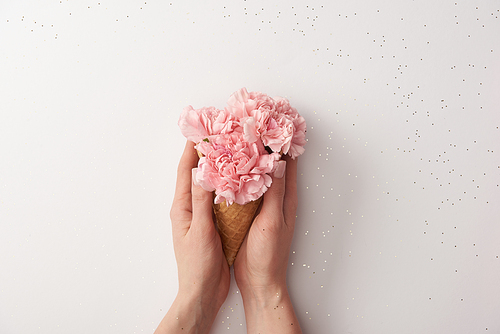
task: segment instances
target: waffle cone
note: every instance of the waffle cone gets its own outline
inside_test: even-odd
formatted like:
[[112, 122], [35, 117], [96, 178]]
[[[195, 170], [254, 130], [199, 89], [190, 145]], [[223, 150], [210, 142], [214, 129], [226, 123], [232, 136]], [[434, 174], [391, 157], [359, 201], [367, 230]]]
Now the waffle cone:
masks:
[[263, 197], [260, 198], [244, 205], [240, 205], [234, 202], [231, 206], [227, 206], [225, 201], [219, 204], [213, 204], [213, 209], [215, 214], [218, 231], [220, 235], [224, 253], [229, 267], [233, 264], [242, 243], [254, 219], [258, 207]]
[[[261, 197], [244, 205], [240, 205], [235, 203], [227, 207], [226, 201], [218, 204], [212, 204], [216, 220], [217, 229], [221, 238], [224, 253], [229, 267], [233, 264], [242, 243], [252, 223], [263, 197]], [[201, 158], [203, 154], [197, 150], [197, 155]]]

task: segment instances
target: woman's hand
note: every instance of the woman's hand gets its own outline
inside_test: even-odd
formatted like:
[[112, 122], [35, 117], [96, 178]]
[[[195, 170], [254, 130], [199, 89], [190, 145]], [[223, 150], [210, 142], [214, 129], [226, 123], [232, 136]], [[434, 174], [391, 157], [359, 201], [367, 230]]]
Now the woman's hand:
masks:
[[212, 216], [212, 193], [204, 190], [192, 181], [193, 169], [197, 166], [198, 156], [194, 147], [194, 143], [188, 141], [178, 167], [176, 189], [170, 215], [172, 223], [172, 228], [174, 248], [178, 268], [179, 288], [178, 294], [167, 314], [162, 321], [155, 333], [208, 333], [217, 313], [227, 296], [230, 284], [230, 276], [229, 269], [223, 252], [219, 235], [216, 231]]
[[292, 160], [285, 156], [285, 160], [280, 162], [274, 174], [271, 186], [264, 195], [261, 211], [255, 219], [239, 251], [234, 264], [235, 278], [242, 295], [245, 311], [248, 333], [301, 333], [300, 326], [295, 315], [286, 284], [286, 274], [291, 243], [293, 237], [297, 205], [297, 189], [296, 185], [297, 171], [297, 160]]

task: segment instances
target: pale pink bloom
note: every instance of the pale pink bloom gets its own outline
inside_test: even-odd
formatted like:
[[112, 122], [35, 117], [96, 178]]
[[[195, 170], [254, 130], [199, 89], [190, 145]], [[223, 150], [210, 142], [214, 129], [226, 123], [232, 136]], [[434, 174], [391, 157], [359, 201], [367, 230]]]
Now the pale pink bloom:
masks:
[[270, 124], [268, 123], [272, 121], [271, 116], [271, 111], [267, 110], [256, 109], [251, 112], [252, 116], [247, 117], [240, 119], [240, 125], [243, 130], [244, 139], [250, 142], [254, 142], [261, 138], [263, 132], [267, 130]]
[[250, 134], [254, 137], [259, 135], [264, 145], [270, 148], [274, 152], [278, 152], [284, 154], [288, 154], [294, 159], [304, 151], [303, 147], [305, 144], [305, 129], [306, 131], [305, 121], [298, 113], [295, 108], [291, 107], [287, 99], [279, 97], [274, 99], [275, 105], [275, 110], [269, 113], [269, 116], [263, 123], [267, 124], [264, 128], [255, 126], [255, 129], [251, 126], [258, 123], [252, 120], [247, 120], [244, 129], [245, 135]]
[[249, 95], [246, 88], [242, 88], [231, 95], [228, 100], [226, 110], [227, 110], [234, 115], [239, 119], [251, 116], [250, 112], [256, 108], [256, 101], [252, 100], [249, 100]]
[[267, 128], [263, 131], [261, 135], [261, 139], [264, 145], [270, 148], [274, 152], [278, 152], [286, 154], [287, 149], [286, 148], [289, 144], [292, 138], [293, 134], [293, 126], [292, 122], [283, 115], [277, 114], [276, 112], [271, 115]]
[[[260, 92], [251, 92], [247, 95], [249, 95], [249, 100], [255, 101], [255, 106], [254, 110], [258, 110], [272, 112], [275, 110], [275, 102], [272, 98], [265, 94]], [[251, 115], [254, 116], [256, 115]]]
[[289, 153], [293, 159], [304, 152], [306, 126], [305, 121], [299, 114], [296, 109], [292, 107], [287, 99], [281, 97], [271, 98], [266, 94], [259, 92], [247, 92], [246, 88], [242, 88], [230, 96], [226, 109], [233, 114], [239, 119], [239, 126], [243, 132], [244, 139], [249, 142], [256, 142], [260, 139], [264, 145], [268, 147], [274, 152], [285, 154]]
[[259, 198], [266, 192], [272, 181], [270, 174], [274, 171], [276, 164], [280, 157], [278, 153], [268, 154], [260, 141], [252, 143], [244, 141], [241, 133], [234, 133], [208, 137], [194, 147], [203, 154], [198, 163], [198, 170], [196, 176], [198, 182], [206, 191], [215, 191], [216, 196], [214, 200], [215, 204], [221, 203], [225, 200], [228, 206], [235, 202], [242, 205]]
[[299, 116], [299, 114], [296, 109], [291, 106], [287, 98], [279, 97], [279, 96], [274, 98], [275, 104], [275, 108], [277, 113], [286, 115], [292, 118], [293, 119]]
[[179, 119], [178, 124], [182, 133], [187, 139], [197, 143], [212, 135], [231, 133], [237, 125], [236, 118], [226, 110], [220, 110], [213, 107], [204, 107], [200, 109], [195, 109], [191, 106], [187, 106], [183, 110]]
[[[306, 125], [304, 118], [300, 116], [295, 108], [291, 107], [287, 99], [279, 97], [272, 99], [267, 95], [260, 92], [249, 92], [243, 87], [229, 97], [227, 107], [223, 110], [219, 110], [213, 107], [194, 109], [190, 106], [184, 108], [178, 123], [184, 136], [188, 139], [197, 143], [195, 148], [204, 155], [199, 159], [196, 180], [206, 191], [215, 191], [214, 203], [218, 204], [224, 201], [229, 205], [236, 203], [243, 205], [259, 198], [267, 191], [272, 181], [271, 175], [274, 171], [281, 154], [287, 154], [295, 158], [304, 152]], [[269, 154], [267, 150], [275, 152]]]
[[[306, 129], [306, 123], [304, 118], [300, 116], [296, 109], [292, 107], [286, 98], [278, 97], [274, 97], [276, 112], [273, 117], [280, 120], [280, 125], [283, 129], [283, 145], [281, 149], [284, 154], [289, 154], [294, 159], [305, 151], [303, 147], [306, 143], [305, 137]], [[263, 137], [264, 146], [266, 145], [266, 141], [272, 141], [276, 136], [274, 132], [267, 135], [266, 133]], [[273, 139], [265, 139], [266, 135], [271, 137]], [[284, 117], [287, 120], [283, 120]]]
[[260, 136], [259, 126], [257, 125], [254, 117], [248, 117], [242, 121], [243, 131], [243, 135], [245, 140], [251, 143], [255, 142], [259, 140]]
[[246, 88], [242, 88], [231, 95], [227, 103], [226, 109], [233, 114], [239, 119], [239, 123], [243, 130], [244, 138], [246, 141], [253, 142], [257, 141], [260, 137], [262, 132], [267, 129], [271, 113], [275, 111], [274, 100], [264, 93], [258, 92], [247, 92]]
[[306, 132], [306, 121], [301, 115], [293, 120], [294, 128], [294, 134], [290, 148], [287, 153], [294, 159], [300, 155], [305, 151], [304, 146], [306, 144], [306, 140], [305, 136]]

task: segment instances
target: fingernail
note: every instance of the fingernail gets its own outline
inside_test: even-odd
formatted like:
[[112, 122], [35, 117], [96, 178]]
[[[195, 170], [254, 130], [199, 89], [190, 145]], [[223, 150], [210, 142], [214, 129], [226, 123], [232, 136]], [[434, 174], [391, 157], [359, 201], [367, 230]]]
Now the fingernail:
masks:
[[277, 165], [276, 169], [274, 173], [274, 177], [277, 178], [281, 178], [284, 176], [286, 167], [286, 161], [282, 160], [280, 160]]
[[197, 170], [197, 168], [193, 168], [192, 171], [192, 181], [195, 186], [199, 186], [199, 184], [196, 178]]

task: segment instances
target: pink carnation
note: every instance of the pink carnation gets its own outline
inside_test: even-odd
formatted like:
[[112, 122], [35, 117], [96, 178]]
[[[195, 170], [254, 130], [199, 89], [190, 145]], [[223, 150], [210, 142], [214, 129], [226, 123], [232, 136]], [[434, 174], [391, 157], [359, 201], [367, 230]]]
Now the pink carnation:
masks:
[[215, 191], [216, 196], [213, 203], [217, 204], [225, 201], [230, 206], [233, 202], [242, 205], [259, 198], [266, 192], [272, 181], [270, 174], [274, 171], [276, 162], [280, 157], [278, 153], [268, 154], [260, 142], [251, 143], [244, 141], [241, 134], [234, 133], [209, 137], [206, 141], [201, 141], [195, 148], [204, 155], [198, 162], [198, 170], [196, 177], [199, 184], [207, 191]]
[[236, 116], [239, 120], [239, 123], [242, 128], [244, 135], [244, 139], [250, 142], [255, 142], [260, 138], [262, 133], [267, 129], [271, 114], [274, 112], [275, 108], [274, 100], [264, 93], [258, 92], [247, 92], [246, 88], [243, 88], [232, 94], [228, 101], [226, 109]]
[[253, 111], [258, 108], [259, 101], [253, 99], [247, 91], [246, 88], [242, 88], [231, 95], [228, 100], [226, 110], [227, 110], [234, 115], [239, 119], [242, 119], [251, 116]]
[[306, 143], [305, 137], [306, 129], [306, 123], [304, 118], [300, 116], [296, 109], [292, 107], [286, 98], [276, 97], [274, 99], [276, 106], [276, 114], [281, 116], [277, 118], [284, 117], [288, 121], [281, 121], [288, 127], [290, 127], [289, 121], [293, 124], [293, 131], [290, 138], [289, 136], [289, 132], [285, 134], [286, 139], [284, 142], [282, 149], [283, 154], [289, 154], [293, 160], [294, 159], [305, 151], [303, 147]]
[[242, 88], [231, 95], [228, 100], [226, 109], [240, 119], [248, 117], [253, 116], [256, 110], [260, 110], [262, 112], [271, 112], [275, 110], [275, 104], [273, 99], [267, 95], [263, 93], [259, 92], [252, 92], [248, 93], [246, 88]]
[[298, 116], [293, 120], [294, 128], [294, 133], [291, 144], [290, 148], [286, 153], [291, 156], [292, 160], [293, 159], [304, 153], [305, 149], [304, 148], [305, 143], [306, 145], [306, 140], [305, 136], [306, 132], [306, 121], [302, 116]]
[[288, 152], [294, 132], [293, 122], [283, 114], [279, 114], [275, 112], [271, 116], [267, 129], [262, 133], [261, 138], [264, 145], [270, 147], [273, 152], [280, 152], [284, 154]]
[[195, 110], [191, 105], [183, 109], [178, 123], [182, 133], [187, 139], [197, 143], [196, 149], [203, 154], [198, 163], [197, 181], [206, 191], [215, 191], [214, 203], [218, 204], [224, 201], [229, 205], [236, 203], [243, 205], [259, 198], [266, 192], [272, 181], [271, 175], [281, 154], [287, 154], [294, 159], [304, 152], [306, 125], [304, 118], [300, 116], [295, 108], [291, 107], [287, 99], [279, 97], [273, 98], [261, 92], [249, 92], [244, 87], [230, 96], [226, 107], [223, 111], [210, 106]]
[[227, 110], [239, 118], [239, 124], [242, 129], [245, 141], [255, 142], [260, 139], [265, 146], [269, 147], [272, 151], [290, 155], [293, 159], [304, 152], [306, 124], [304, 118], [299, 115], [296, 109], [292, 107], [287, 99], [280, 97], [273, 99], [265, 94], [258, 92], [249, 92], [243, 88], [236, 92], [229, 98]]
[[211, 135], [224, 134], [232, 132], [237, 123], [234, 115], [230, 114], [227, 110], [220, 110], [213, 107], [204, 107], [200, 109], [195, 109], [191, 106], [187, 106], [183, 110], [179, 119], [178, 124], [182, 133], [187, 139], [197, 143]]

